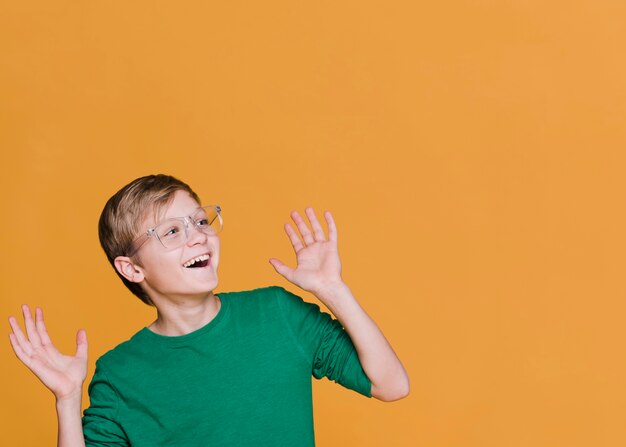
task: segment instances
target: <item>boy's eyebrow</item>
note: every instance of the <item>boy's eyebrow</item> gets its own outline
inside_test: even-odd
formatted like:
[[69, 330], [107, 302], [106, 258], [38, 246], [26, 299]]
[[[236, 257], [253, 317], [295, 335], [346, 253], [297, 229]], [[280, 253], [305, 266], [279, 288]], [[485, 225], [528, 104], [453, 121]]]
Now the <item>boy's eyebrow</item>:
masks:
[[169, 217], [165, 216], [155, 224], [152, 228], [169, 219], [183, 219], [186, 217], [191, 217], [195, 214], [200, 210], [202, 210], [202, 206], [198, 206], [191, 212], [187, 214], [180, 216], [171, 216]]

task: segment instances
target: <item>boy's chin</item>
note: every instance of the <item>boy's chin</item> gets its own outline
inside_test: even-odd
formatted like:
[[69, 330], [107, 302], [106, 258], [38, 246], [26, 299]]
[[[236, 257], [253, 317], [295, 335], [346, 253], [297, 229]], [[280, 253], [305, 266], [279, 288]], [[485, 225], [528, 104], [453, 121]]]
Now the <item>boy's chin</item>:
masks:
[[211, 293], [216, 289], [218, 285], [218, 281], [216, 277], [212, 279], [213, 280], [207, 281], [206, 285], [201, 286], [199, 292], [202, 293]]

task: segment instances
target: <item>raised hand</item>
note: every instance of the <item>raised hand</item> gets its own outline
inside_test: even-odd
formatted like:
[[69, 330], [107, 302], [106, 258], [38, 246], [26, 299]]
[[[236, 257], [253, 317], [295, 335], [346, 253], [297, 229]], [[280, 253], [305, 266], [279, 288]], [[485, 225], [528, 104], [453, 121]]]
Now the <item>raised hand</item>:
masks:
[[22, 306], [26, 331], [26, 336], [22, 331], [20, 326], [15, 317], [9, 317], [9, 323], [13, 332], [9, 334], [11, 344], [16, 355], [41, 381], [46, 387], [52, 391], [58, 400], [74, 398], [82, 394], [82, 385], [86, 377], [87, 369], [87, 338], [84, 330], [78, 331], [76, 338], [77, 347], [75, 356], [67, 356], [60, 353], [51, 341], [46, 329], [43, 316], [43, 312], [40, 308], [36, 309], [35, 321], [33, 321], [30, 310], [26, 304]]
[[312, 208], [307, 208], [305, 211], [309, 221], [310, 228], [298, 212], [294, 211], [290, 214], [300, 234], [288, 223], [284, 228], [296, 255], [297, 265], [295, 269], [289, 267], [279, 260], [272, 258], [270, 262], [278, 273], [297, 286], [314, 294], [319, 297], [323, 295], [325, 290], [343, 283], [341, 276], [341, 265], [337, 247], [337, 230], [331, 212], [325, 211], [324, 216], [328, 226], [328, 239]]

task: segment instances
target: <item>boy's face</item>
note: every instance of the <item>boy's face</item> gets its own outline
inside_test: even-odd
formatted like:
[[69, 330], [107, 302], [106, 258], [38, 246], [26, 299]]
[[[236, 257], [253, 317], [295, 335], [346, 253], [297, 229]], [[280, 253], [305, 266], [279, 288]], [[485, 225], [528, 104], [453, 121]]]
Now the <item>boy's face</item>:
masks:
[[[137, 254], [139, 258], [135, 268], [141, 272], [144, 280], [139, 282], [155, 304], [159, 303], [157, 297], [163, 297], [167, 299], [181, 299], [195, 297], [204, 297], [216, 288], [218, 281], [217, 271], [219, 260], [220, 241], [218, 235], [208, 235], [198, 230], [193, 224], [188, 227], [188, 238], [185, 244], [175, 249], [166, 249], [155, 237], [151, 237], [140, 249]], [[165, 212], [160, 218], [159, 222], [155, 222], [152, 216], [148, 217], [141, 226], [142, 231], [152, 228], [161, 221], [171, 218], [190, 216], [198, 209], [199, 205], [186, 191], [177, 191]], [[184, 267], [189, 261], [203, 255], [208, 255], [208, 265], [200, 267]]]

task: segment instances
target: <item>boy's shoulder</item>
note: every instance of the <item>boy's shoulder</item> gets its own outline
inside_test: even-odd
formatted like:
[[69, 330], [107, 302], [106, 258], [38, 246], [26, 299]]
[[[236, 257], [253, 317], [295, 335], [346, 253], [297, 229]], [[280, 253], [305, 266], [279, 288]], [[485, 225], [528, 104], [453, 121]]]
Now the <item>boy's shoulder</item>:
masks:
[[128, 357], [141, 350], [143, 345], [142, 340], [144, 331], [150, 330], [144, 327], [127, 340], [120, 343], [103, 354], [97, 359], [96, 364], [97, 367], [101, 368], [106, 365], [123, 363]]
[[258, 309], [254, 311], [263, 314], [272, 313], [280, 310], [289, 312], [291, 308], [299, 308], [308, 304], [299, 296], [280, 286], [269, 286], [265, 287], [235, 292], [222, 292], [217, 294], [225, 305], [230, 308], [237, 309]]
[[268, 286], [247, 290], [227, 292], [220, 292], [216, 294], [222, 302], [223, 308], [228, 309], [228, 313], [240, 315], [241, 312], [250, 315], [256, 315], [260, 316], [277, 311], [286, 296], [291, 295], [287, 290], [279, 286]]

